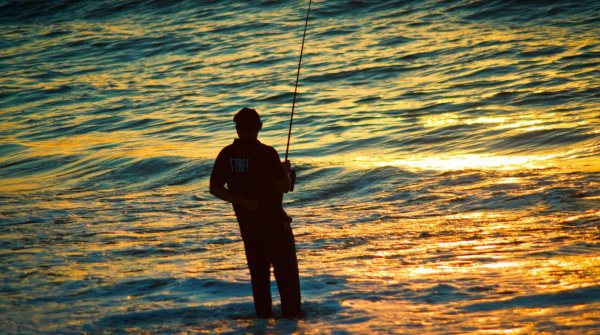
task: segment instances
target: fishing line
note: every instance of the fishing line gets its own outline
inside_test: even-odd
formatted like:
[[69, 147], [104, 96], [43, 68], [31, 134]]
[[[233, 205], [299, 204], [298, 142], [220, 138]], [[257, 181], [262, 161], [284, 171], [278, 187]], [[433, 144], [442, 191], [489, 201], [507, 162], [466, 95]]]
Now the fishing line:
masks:
[[304, 46], [306, 35], [311, 5], [312, 0], [309, 0], [309, 2], [306, 17], [304, 30], [301, 47], [299, 59], [297, 72], [292, 106], [289, 126], [287, 143], [285, 156], [285, 160], [288, 161], [288, 156], [290, 143], [291, 133], [293, 121], [294, 112], [296, 101], [297, 91], [299, 82], [299, 78], [303, 53]]

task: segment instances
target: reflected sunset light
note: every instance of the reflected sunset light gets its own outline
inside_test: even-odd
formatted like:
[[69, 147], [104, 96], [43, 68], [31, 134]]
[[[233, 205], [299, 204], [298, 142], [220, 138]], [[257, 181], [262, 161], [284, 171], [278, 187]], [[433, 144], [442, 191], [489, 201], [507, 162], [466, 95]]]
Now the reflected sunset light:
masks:
[[547, 168], [553, 165], [552, 159], [555, 155], [539, 156], [495, 156], [468, 154], [461, 155], [459, 154], [451, 157], [445, 156], [436, 157], [415, 155], [415, 157], [408, 159], [394, 159], [363, 157], [356, 157], [355, 161], [357, 165], [365, 167], [400, 167], [409, 169], [426, 170], [451, 171], [476, 169], [477, 170], [511, 170]]

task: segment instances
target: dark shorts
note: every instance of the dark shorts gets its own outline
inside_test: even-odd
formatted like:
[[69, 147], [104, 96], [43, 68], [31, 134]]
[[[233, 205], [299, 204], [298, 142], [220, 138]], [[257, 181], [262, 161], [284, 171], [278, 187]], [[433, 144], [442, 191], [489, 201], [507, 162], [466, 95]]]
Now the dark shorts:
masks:
[[244, 238], [245, 251], [250, 272], [255, 308], [258, 317], [265, 318], [272, 317], [272, 301], [270, 289], [270, 269], [272, 265], [280, 296], [283, 317], [296, 317], [300, 312], [301, 299], [300, 290], [299, 275], [293, 231], [287, 228], [285, 231], [274, 236], [262, 237]]

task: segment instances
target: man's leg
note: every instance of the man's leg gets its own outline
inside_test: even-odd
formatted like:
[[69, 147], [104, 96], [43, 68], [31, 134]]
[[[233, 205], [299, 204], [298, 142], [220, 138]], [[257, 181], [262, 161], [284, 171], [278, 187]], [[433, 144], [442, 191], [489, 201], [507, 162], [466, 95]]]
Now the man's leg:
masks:
[[274, 271], [281, 299], [282, 311], [282, 316], [288, 318], [299, 317], [301, 304], [301, 299], [298, 264], [297, 261], [294, 237], [291, 228], [282, 235], [279, 239], [273, 254], [273, 261]]
[[272, 301], [270, 289], [270, 262], [266, 248], [266, 244], [264, 241], [256, 240], [244, 240], [245, 249], [248, 265], [250, 272], [254, 302], [256, 313], [259, 318], [268, 318], [272, 317]]

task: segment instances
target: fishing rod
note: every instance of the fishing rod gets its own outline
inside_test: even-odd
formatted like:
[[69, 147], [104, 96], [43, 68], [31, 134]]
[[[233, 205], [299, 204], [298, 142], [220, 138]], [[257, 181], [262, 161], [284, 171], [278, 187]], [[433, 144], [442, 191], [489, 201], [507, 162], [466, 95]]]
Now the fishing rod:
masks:
[[287, 143], [285, 155], [285, 161], [287, 161], [288, 157], [290, 142], [292, 128], [293, 122], [294, 111], [296, 102], [297, 91], [299, 82], [299, 78], [300, 72], [303, 53], [308, 23], [311, 5], [312, 0], [309, 0], [309, 2], [306, 17], [304, 30], [301, 47], [295, 84], [295, 88], [293, 98], [292, 108], [291, 110], [289, 126]]

